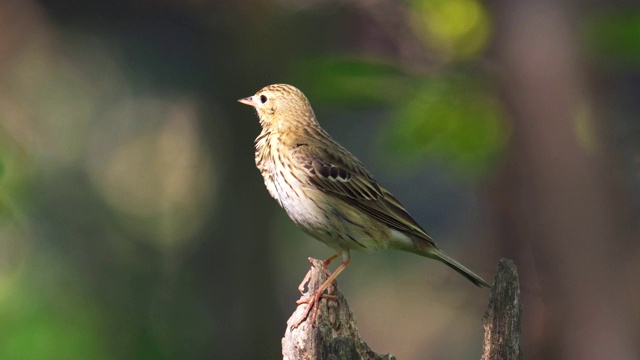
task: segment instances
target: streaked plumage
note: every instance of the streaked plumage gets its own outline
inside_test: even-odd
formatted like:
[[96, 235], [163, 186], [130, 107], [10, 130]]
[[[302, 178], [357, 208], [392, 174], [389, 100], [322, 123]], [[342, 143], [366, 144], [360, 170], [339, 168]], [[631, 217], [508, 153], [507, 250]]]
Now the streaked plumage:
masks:
[[[489, 286], [484, 280], [442, 252], [431, 238], [388, 191], [378, 183], [359, 160], [336, 142], [321, 128], [307, 99], [301, 91], [291, 85], [277, 84], [264, 87], [253, 96], [239, 100], [239, 102], [255, 107], [263, 130], [255, 141], [255, 160], [269, 192], [285, 210], [291, 219], [305, 231], [334, 249], [342, 259], [342, 263], [309, 302], [307, 313], [317, 302], [322, 292], [349, 263], [349, 250], [368, 250], [395, 249], [411, 252], [444, 262], [478, 286]], [[333, 257], [324, 262], [332, 261]]]

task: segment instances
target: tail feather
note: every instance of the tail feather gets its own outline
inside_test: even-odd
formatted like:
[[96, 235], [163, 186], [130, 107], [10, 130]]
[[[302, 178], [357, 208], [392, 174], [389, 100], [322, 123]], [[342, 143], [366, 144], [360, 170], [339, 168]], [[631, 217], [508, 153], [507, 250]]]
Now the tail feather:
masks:
[[436, 248], [431, 250], [427, 256], [431, 257], [442, 262], [450, 267], [469, 280], [479, 287], [483, 287], [482, 286], [490, 288], [491, 287], [487, 282], [467, 268], [452, 258], [447, 255], [441, 250]]
[[398, 232], [394, 233], [396, 241], [390, 244], [396, 249], [414, 253], [426, 257], [437, 260], [447, 265], [460, 274], [479, 287], [483, 287], [491, 288], [491, 286], [483, 279], [457, 261], [447, 255], [437, 247], [433, 240], [428, 235], [420, 236], [412, 236], [405, 233]]

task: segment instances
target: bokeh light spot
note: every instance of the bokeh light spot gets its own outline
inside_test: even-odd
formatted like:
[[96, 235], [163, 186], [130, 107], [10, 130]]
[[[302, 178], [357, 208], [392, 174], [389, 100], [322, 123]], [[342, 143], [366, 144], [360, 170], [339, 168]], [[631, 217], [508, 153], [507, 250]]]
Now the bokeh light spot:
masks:
[[461, 60], [477, 56], [486, 48], [491, 32], [491, 23], [488, 12], [478, 0], [417, 0], [410, 3], [413, 14], [413, 22], [417, 34], [424, 38], [427, 43], [439, 51], [442, 57]]
[[212, 160], [199, 141], [197, 129], [197, 112], [192, 102], [176, 103], [156, 98], [125, 101], [110, 115], [108, 120], [94, 130], [95, 142], [90, 142], [93, 146], [88, 159], [89, 172], [96, 187], [105, 200], [120, 217], [124, 223], [147, 235], [143, 237], [162, 247], [173, 247], [188, 239], [202, 222], [206, 213], [203, 208], [212, 201], [216, 185]]

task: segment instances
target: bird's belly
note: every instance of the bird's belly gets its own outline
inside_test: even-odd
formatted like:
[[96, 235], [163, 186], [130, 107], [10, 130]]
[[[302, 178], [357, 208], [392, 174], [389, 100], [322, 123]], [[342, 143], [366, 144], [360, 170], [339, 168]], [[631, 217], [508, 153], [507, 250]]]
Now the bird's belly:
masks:
[[295, 186], [284, 185], [276, 183], [277, 199], [281, 206], [292, 220], [304, 230], [315, 236], [315, 234], [323, 229], [329, 228], [330, 222], [326, 216], [327, 208], [320, 197], [314, 195], [314, 189], [310, 189], [303, 185]]
[[265, 171], [263, 174], [266, 185], [270, 193], [279, 203], [291, 219], [307, 233], [329, 246], [337, 250], [374, 250], [385, 249], [391, 234], [387, 227], [337, 197], [324, 193], [311, 185], [303, 183], [291, 174], [285, 171]]
[[346, 249], [355, 250], [377, 250], [386, 248], [387, 240], [391, 236], [388, 228], [361, 212], [354, 209], [340, 199], [330, 197], [316, 189], [302, 186], [297, 191], [285, 192], [279, 199], [282, 206], [292, 220], [310, 235], [336, 250]]

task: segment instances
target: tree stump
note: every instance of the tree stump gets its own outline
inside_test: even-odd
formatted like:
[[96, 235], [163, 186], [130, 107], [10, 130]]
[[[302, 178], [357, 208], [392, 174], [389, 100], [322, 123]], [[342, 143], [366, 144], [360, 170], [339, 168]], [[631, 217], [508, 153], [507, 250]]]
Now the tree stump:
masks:
[[[363, 359], [368, 360], [391, 360], [396, 358], [390, 354], [380, 355], [371, 350], [361, 338], [353, 315], [345, 298], [333, 284], [327, 291], [337, 299], [320, 299], [316, 324], [311, 324], [311, 314], [295, 329], [290, 328], [305, 311], [307, 304], [300, 304], [287, 322], [287, 328], [282, 343], [282, 352], [284, 360], [314, 360], [318, 359], [345, 360]], [[522, 306], [519, 299], [520, 292], [516, 267], [511, 260], [500, 259], [494, 285], [491, 291], [488, 308], [483, 319], [485, 331], [482, 360], [519, 360], [523, 358], [519, 345]], [[301, 298], [309, 297], [328, 278], [320, 260], [310, 259], [312, 263], [307, 291]]]
[[[376, 354], [360, 337], [354, 317], [345, 298], [338, 290], [336, 286], [332, 285], [328, 288], [329, 294], [335, 296], [337, 300], [327, 299], [320, 299], [316, 323], [311, 325], [311, 313], [296, 329], [291, 329], [291, 325], [295, 323], [300, 317], [308, 305], [304, 304], [299, 305], [288, 321], [285, 335], [282, 340], [283, 358], [287, 360], [310, 360], [323, 359], [340, 360], [344, 359], [349, 360], [361, 359], [372, 360], [391, 360], [396, 358], [392, 356]], [[310, 259], [312, 263], [311, 271], [306, 293], [301, 298], [308, 297], [323, 284], [327, 277], [320, 260]]]
[[521, 323], [522, 306], [520, 302], [520, 291], [517, 270], [513, 261], [506, 259], [501, 259], [498, 265], [498, 269], [490, 296], [489, 305], [483, 319], [483, 323], [485, 331], [482, 360], [518, 360], [524, 358], [519, 343]]

